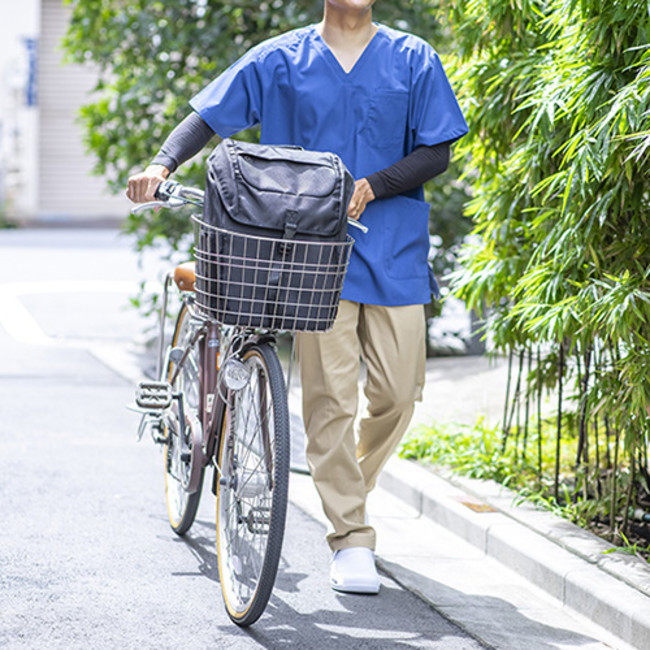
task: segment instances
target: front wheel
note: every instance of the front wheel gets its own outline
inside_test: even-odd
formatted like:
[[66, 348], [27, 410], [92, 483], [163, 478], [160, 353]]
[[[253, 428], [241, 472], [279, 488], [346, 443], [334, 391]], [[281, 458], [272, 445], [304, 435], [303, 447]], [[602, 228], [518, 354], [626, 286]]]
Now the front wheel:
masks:
[[217, 461], [220, 472], [217, 484], [217, 548], [220, 583], [227, 611], [231, 619], [240, 626], [247, 626], [255, 622], [262, 614], [270, 597], [276, 577], [284, 532], [287, 503], [290, 445], [289, 440], [289, 423], [286, 388], [280, 364], [274, 351], [267, 343], [247, 348], [240, 358], [247, 370], [248, 381], [242, 389], [228, 392]]

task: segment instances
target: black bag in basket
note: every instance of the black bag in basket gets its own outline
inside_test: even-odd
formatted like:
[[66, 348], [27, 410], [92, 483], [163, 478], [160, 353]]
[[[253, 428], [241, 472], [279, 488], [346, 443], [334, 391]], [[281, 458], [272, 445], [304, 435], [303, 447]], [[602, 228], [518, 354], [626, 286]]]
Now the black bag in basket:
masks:
[[203, 218], [208, 227], [202, 229], [198, 249], [210, 254], [197, 253], [197, 290], [205, 308], [223, 323], [278, 329], [319, 330], [329, 328], [335, 315], [349, 248], [347, 242], [347, 207], [353, 191], [354, 180], [338, 156], [328, 153], [307, 151], [296, 147], [259, 145], [226, 139], [221, 142], [209, 157]]

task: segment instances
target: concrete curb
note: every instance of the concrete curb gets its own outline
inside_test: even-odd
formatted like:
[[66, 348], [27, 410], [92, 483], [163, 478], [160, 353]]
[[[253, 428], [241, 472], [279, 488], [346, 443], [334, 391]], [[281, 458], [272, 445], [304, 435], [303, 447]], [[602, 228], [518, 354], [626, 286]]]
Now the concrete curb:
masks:
[[514, 506], [515, 494], [493, 482], [454, 478], [432, 472], [417, 463], [393, 457], [378, 480], [379, 485], [426, 517], [434, 521], [541, 589], [571, 610], [591, 620], [625, 643], [639, 649], [650, 647], [650, 566], [637, 558], [619, 553], [603, 555], [611, 546], [596, 536], [560, 518], [527, 505]]

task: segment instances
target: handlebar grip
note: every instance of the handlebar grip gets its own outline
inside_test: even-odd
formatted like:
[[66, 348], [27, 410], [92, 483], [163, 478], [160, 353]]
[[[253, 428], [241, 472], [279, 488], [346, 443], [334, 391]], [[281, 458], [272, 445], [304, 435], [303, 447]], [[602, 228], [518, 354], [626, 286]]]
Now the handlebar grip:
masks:
[[166, 201], [172, 196], [175, 189], [179, 184], [178, 182], [170, 180], [165, 180], [159, 185], [154, 194], [154, 196], [157, 200]]

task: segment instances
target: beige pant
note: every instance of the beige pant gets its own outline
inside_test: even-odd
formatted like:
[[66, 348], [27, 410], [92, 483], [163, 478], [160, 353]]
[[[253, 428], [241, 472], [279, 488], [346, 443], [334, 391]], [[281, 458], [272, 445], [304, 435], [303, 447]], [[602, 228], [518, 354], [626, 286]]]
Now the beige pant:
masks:
[[[327, 539], [332, 550], [356, 546], [375, 547], [375, 530], [365, 523], [366, 496], [375, 485], [379, 473], [401, 439], [411, 419], [415, 401], [421, 399], [425, 367], [425, 322], [422, 305], [387, 307], [341, 301], [333, 329], [325, 333], [298, 333], [296, 340], [297, 357], [300, 363], [304, 419], [307, 436], [307, 458], [311, 474], [321, 498], [324, 510], [334, 529]], [[354, 429], [358, 406], [358, 386], [361, 358], [367, 367], [367, 375], [364, 390], [369, 407], [360, 422], [357, 439]]]

